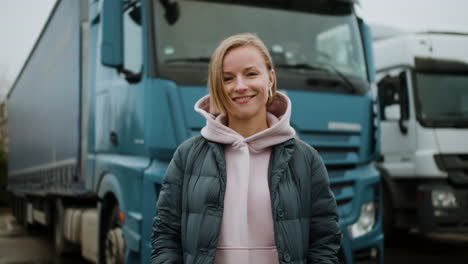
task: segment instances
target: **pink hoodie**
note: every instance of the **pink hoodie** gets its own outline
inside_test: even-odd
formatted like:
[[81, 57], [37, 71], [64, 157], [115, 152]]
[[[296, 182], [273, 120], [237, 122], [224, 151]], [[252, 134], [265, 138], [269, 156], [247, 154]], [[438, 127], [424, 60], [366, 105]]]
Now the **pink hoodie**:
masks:
[[195, 105], [195, 110], [207, 119], [206, 125], [201, 132], [202, 136], [209, 140], [227, 145], [225, 149], [227, 176], [226, 191], [224, 201], [224, 210], [217, 250], [214, 264], [233, 264], [244, 263], [267, 264], [278, 263], [278, 256], [275, 243], [270, 193], [268, 185], [268, 169], [271, 147], [294, 137], [295, 131], [290, 125], [291, 104], [289, 98], [278, 92], [273, 103], [268, 107], [267, 120], [269, 128], [249, 137], [245, 138], [233, 130], [226, 126], [226, 117], [222, 115], [215, 116], [209, 113], [209, 96], [202, 97]]

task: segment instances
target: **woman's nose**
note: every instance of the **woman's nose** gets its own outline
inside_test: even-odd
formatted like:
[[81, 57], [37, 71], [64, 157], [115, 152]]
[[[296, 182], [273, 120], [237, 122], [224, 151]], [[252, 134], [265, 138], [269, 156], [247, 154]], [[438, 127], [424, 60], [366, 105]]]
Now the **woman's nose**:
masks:
[[244, 78], [237, 78], [237, 80], [235, 86], [235, 90], [238, 91], [243, 91], [247, 90], [247, 86], [246, 82], [242, 79]]

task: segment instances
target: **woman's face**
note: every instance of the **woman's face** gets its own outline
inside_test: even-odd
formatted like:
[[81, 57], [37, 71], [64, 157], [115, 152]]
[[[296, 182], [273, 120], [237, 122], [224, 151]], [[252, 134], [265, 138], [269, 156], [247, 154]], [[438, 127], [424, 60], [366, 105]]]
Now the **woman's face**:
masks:
[[229, 51], [225, 56], [223, 62], [223, 90], [231, 101], [231, 105], [227, 106], [229, 119], [246, 120], [258, 118], [266, 118], [266, 105], [270, 88], [273, 84], [274, 76], [274, 72], [268, 69], [265, 61], [261, 53], [256, 47], [248, 45], [235, 48]]

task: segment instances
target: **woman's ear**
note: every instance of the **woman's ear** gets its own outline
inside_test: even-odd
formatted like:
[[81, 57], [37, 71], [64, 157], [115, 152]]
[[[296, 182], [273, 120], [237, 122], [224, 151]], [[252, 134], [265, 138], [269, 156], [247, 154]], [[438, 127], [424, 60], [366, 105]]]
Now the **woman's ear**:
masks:
[[270, 71], [269, 78], [269, 87], [271, 87], [274, 85], [275, 75], [275, 71], [273, 69]]

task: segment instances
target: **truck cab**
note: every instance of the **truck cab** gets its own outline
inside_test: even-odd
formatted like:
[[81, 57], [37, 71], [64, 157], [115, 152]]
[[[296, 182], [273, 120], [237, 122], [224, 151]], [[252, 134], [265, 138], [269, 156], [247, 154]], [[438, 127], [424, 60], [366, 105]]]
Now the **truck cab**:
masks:
[[422, 32], [401, 34], [380, 39], [374, 41], [375, 60], [377, 72], [375, 93], [378, 97], [381, 121], [382, 159], [378, 164], [383, 176], [384, 190], [384, 225], [389, 235], [396, 228], [408, 229], [413, 228], [424, 233], [456, 233], [468, 231], [468, 215], [465, 209], [468, 181], [468, 89], [468, 56], [465, 50], [468, 44], [468, 35], [461, 33], [439, 32]]

